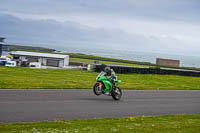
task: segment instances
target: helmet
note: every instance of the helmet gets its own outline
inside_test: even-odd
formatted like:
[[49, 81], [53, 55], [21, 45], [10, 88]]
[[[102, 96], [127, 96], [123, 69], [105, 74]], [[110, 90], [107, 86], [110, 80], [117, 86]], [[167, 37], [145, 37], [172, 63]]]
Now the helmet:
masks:
[[111, 73], [111, 68], [108, 66], [104, 68], [104, 72], [109, 73], [107, 74]]

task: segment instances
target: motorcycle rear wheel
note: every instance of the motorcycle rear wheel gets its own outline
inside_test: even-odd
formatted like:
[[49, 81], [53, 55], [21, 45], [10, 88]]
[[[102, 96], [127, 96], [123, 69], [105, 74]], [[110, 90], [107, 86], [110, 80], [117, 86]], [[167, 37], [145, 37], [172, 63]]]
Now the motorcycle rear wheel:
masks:
[[122, 92], [120, 88], [119, 87], [115, 87], [115, 89], [114, 87], [111, 94], [113, 99], [116, 100], [120, 100], [121, 96], [122, 96]]

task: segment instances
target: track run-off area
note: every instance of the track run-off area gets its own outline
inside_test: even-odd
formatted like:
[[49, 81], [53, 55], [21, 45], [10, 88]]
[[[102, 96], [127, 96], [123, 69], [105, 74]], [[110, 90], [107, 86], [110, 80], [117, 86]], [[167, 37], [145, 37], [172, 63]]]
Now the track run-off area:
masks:
[[194, 90], [182, 90], [178, 91], [174, 90], [122, 90], [123, 95], [120, 101], [114, 101], [111, 96], [107, 96], [103, 95], [98, 96], [94, 95], [92, 90], [85, 90], [73, 89], [74, 90], [51, 89], [39, 90], [35, 89], [28, 90], [22, 89], [10, 89], [12, 90], [4, 89], [0, 89], [0, 122], [29, 122], [38, 121], [61, 120], [91, 119], [94, 118], [114, 118], [134, 116], [166, 115], [185, 114], [191, 114], [200, 113], [200, 91]]

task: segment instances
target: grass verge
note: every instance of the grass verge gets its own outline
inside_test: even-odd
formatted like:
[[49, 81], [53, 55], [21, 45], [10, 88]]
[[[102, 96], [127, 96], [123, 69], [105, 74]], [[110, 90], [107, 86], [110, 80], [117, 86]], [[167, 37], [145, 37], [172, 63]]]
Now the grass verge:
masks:
[[[36, 69], [17, 67], [0, 67], [0, 88], [9, 89], [91, 89], [95, 83], [95, 80], [98, 73], [94, 72], [90, 72], [78, 70], [65, 70], [43, 69]], [[145, 74], [117, 74], [119, 79], [123, 82], [118, 86], [122, 89], [135, 89], [140, 90], [138, 89], [147, 90], [184, 90], [200, 90], [200, 77], [189, 77], [185, 76], [167, 75]]]
[[160, 116], [152, 117], [154, 116], [140, 117], [132, 117], [116, 119], [100, 119], [82, 120], [62, 121], [58, 120], [49, 122], [44, 122], [22, 123], [11, 123], [7, 124], [3, 123], [0, 124], [0, 133], [135, 133], [133, 132], [140, 133], [194, 133], [200, 133], [200, 114], [196, 114], [194, 115], [184, 115], [164, 116]]

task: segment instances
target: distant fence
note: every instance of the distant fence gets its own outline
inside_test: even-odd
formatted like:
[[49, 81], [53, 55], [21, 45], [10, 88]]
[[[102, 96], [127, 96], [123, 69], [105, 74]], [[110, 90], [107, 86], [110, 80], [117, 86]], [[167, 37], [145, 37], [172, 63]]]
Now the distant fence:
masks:
[[[200, 71], [186, 70], [171, 69], [167, 69], [151, 68], [142, 68], [136, 67], [120, 66], [109, 66], [117, 73], [132, 73], [149, 74], [161, 74], [172, 75], [176, 75], [189, 76], [200, 77]], [[94, 67], [96, 72], [98, 72], [102, 71], [105, 66], [99, 65], [95, 65], [95, 67]]]

